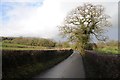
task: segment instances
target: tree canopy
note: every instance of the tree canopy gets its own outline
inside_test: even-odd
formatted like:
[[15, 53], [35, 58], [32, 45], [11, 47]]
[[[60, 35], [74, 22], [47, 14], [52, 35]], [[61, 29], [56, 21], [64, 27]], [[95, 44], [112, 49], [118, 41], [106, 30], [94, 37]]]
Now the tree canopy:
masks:
[[105, 13], [105, 8], [101, 5], [94, 5], [89, 3], [85, 3], [83, 6], [79, 6], [74, 9], [73, 10], [69, 12], [64, 21], [62, 25], [59, 26], [60, 31], [62, 35], [67, 37], [69, 41], [74, 42], [76, 44], [76, 48], [80, 50], [83, 54], [84, 52], [84, 48], [86, 44], [90, 42], [90, 41], [94, 36], [98, 39], [97, 40], [105, 41], [107, 38], [108, 37], [104, 35], [105, 29], [106, 27], [110, 27], [111, 26], [110, 19], [109, 21], [110, 16], [106, 14]]

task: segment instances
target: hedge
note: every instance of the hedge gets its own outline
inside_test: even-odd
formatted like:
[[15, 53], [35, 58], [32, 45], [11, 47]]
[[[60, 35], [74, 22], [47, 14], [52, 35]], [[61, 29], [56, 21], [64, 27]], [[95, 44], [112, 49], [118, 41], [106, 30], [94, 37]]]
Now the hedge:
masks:
[[3, 50], [2, 53], [2, 74], [4, 79], [11, 78], [28, 78], [39, 73], [44, 70], [51, 67], [56, 64], [60, 62], [66, 58], [70, 55], [72, 54], [73, 50]]
[[90, 78], [90, 77], [93, 78], [120, 78], [120, 54], [100, 54], [96, 52], [92, 51], [89, 51], [87, 50], [85, 55], [83, 57], [84, 64], [85, 66], [86, 76]]

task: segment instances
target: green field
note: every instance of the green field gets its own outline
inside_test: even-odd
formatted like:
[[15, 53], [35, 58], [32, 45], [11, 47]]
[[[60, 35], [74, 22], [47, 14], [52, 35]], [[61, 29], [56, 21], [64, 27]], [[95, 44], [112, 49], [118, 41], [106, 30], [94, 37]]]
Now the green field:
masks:
[[[3, 37], [2, 42], [0, 42], [0, 49], [2, 48], [4, 50], [36, 50], [51, 49], [55, 49], [60, 48], [58, 49], [64, 48], [68, 48], [72, 47], [73, 49], [73, 43], [72, 45], [67, 42], [62, 42], [64, 43], [57, 42], [53, 40], [40, 38], [33, 38], [17, 37], [13, 37], [15, 38], [9, 37]], [[119, 53], [118, 49], [119, 51], [118, 46], [118, 41], [111, 40], [111, 41], [104, 42], [100, 42], [96, 43], [97, 47], [96, 49], [95, 47], [95, 51], [102, 53], [109, 54], [117, 54]], [[91, 48], [92, 46], [91, 47], [89, 46], [86, 47]]]
[[2, 49], [5, 50], [33, 50], [46, 49], [46, 47], [36, 46], [32, 46], [19, 44], [7, 43], [3, 43], [2, 45]]
[[3, 50], [34, 50], [49, 49], [64, 48], [70, 48], [70, 46], [68, 42], [57, 42], [51, 39], [39, 38], [25, 37], [2, 37], [2, 41], [0, 42], [0, 46], [1, 46]]
[[[46, 47], [40, 46], [33, 46], [20, 44], [8, 43], [2, 43], [2, 45], [0, 43], [0, 47], [1, 45], [3, 50], [37, 50], [50, 49], [55, 49], [53, 48]], [[102, 53], [111, 54], [118, 54], [118, 47], [116, 46], [110, 47], [112, 46], [106, 46], [102, 48], [97, 48], [95, 51]]]
[[119, 50], [117, 46], [112, 46], [114, 47], [108, 46], [107, 46], [103, 48], [99, 48], [95, 51], [102, 53], [109, 54], [119, 54]]
[[19, 44], [7, 43], [3, 43], [1, 47], [2, 50], [58, 50], [62, 49], [60, 50], [64, 49], [68, 50], [72, 48], [64, 48], [54, 47], [50, 47], [36, 46], [25, 45]]
[[112, 40], [108, 40], [110, 41], [102, 42], [98, 42], [97, 45], [97, 49], [94, 49], [98, 52], [108, 54], [120, 54], [120, 52], [118, 51], [120, 51], [118, 47], [119, 43], [118, 41]]

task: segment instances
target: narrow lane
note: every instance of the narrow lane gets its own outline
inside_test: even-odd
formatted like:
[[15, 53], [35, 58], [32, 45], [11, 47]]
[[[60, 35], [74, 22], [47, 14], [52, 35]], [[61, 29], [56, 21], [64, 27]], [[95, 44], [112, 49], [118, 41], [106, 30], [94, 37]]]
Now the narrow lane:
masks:
[[40, 78], [85, 78], [85, 73], [83, 64], [81, 55], [80, 55], [78, 51], [74, 51], [72, 55], [65, 60], [60, 63], [52, 68], [44, 72], [39, 75], [38, 75], [33, 78], [38, 80]]

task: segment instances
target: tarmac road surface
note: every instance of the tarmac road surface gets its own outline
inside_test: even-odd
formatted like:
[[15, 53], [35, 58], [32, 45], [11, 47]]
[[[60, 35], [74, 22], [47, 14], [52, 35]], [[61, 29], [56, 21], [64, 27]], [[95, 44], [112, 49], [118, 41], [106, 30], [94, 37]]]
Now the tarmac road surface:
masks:
[[39, 75], [38, 75], [33, 78], [34, 80], [37, 79], [37, 80], [41, 78], [85, 78], [85, 73], [83, 63], [82, 58], [78, 51], [74, 51], [72, 55], [70, 56], [65, 60], [53, 67], [43, 72]]

